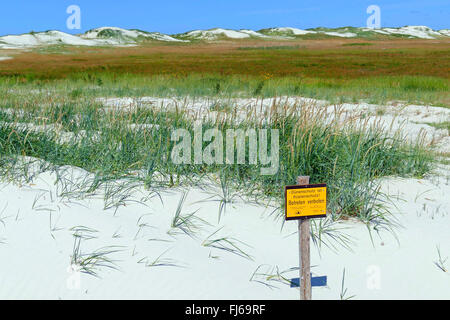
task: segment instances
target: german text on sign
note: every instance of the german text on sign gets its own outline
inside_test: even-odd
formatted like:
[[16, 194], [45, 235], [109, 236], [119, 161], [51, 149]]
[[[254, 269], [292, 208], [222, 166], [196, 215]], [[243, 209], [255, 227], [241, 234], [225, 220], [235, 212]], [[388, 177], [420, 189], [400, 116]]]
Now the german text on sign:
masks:
[[314, 185], [306, 185], [286, 186], [285, 191], [285, 200], [286, 220], [306, 218], [317, 218], [326, 216], [326, 206], [327, 202], [326, 189], [326, 184], [316, 184]]

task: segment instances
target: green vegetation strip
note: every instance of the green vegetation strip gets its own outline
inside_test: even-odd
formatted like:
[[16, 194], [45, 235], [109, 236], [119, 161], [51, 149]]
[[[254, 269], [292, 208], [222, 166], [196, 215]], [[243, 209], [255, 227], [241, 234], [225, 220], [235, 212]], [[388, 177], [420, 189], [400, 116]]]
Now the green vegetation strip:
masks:
[[[143, 184], [151, 191], [162, 187], [167, 188], [185, 184], [201, 185], [207, 176], [216, 176], [221, 190], [218, 195], [221, 210], [237, 195], [253, 201], [276, 199], [281, 207], [283, 186], [295, 183], [297, 175], [310, 175], [312, 183], [327, 183], [329, 190], [329, 212], [336, 219], [347, 216], [357, 217], [363, 221], [376, 224], [379, 228], [386, 225], [387, 218], [377, 178], [394, 175], [405, 176], [421, 176], [430, 171], [434, 162], [433, 155], [419, 141], [414, 144], [407, 144], [400, 134], [390, 136], [378, 128], [359, 121], [348, 122], [344, 125], [338, 121], [324, 122], [326, 116], [321, 109], [308, 106], [274, 106], [278, 111], [256, 117], [250, 112], [244, 120], [240, 121], [230, 112], [228, 116], [204, 121], [202, 129], [217, 128], [223, 132], [230, 128], [238, 129], [278, 129], [280, 134], [280, 167], [276, 174], [271, 176], [260, 175], [260, 165], [249, 165], [248, 153], [245, 165], [174, 165], [170, 159], [172, 147], [171, 135], [174, 129], [184, 128], [193, 134], [193, 119], [182, 110], [170, 111], [157, 108], [137, 107], [133, 110], [107, 110], [84, 95], [90, 89], [81, 89], [83, 94], [73, 94], [75, 89], [71, 87], [63, 98], [56, 95], [18, 96], [11, 93], [0, 108], [0, 176], [4, 178], [14, 176], [18, 178], [26, 174], [26, 167], [21, 171], [13, 170], [23, 156], [35, 157], [57, 166], [70, 165], [85, 169], [98, 177], [88, 189], [93, 191], [105, 182], [120, 179], [130, 179]], [[73, 134], [68, 141], [59, 141], [54, 131], [40, 131], [19, 127], [16, 123], [51, 124]], [[129, 124], [153, 124], [152, 128], [132, 129]], [[234, 107], [222, 108], [226, 112]]]
[[0, 78], [0, 94], [12, 99], [7, 93], [13, 91], [26, 96], [27, 92], [39, 90], [53, 92], [73, 98], [108, 97], [140, 97], [145, 96], [168, 97], [252, 97], [299, 96], [326, 100], [332, 103], [355, 102], [365, 101], [369, 103], [380, 104], [392, 101], [399, 101], [418, 104], [429, 104], [437, 106], [450, 107], [449, 80], [437, 77], [423, 76], [386, 76], [350, 79], [286, 77], [280, 78], [268, 73], [261, 76], [233, 76], [213, 74], [209, 75], [157, 75], [149, 77], [135, 74], [126, 74], [118, 75], [106, 72], [96, 73], [76, 73], [70, 79], [48, 80], [34, 79], [32, 75], [27, 78]]

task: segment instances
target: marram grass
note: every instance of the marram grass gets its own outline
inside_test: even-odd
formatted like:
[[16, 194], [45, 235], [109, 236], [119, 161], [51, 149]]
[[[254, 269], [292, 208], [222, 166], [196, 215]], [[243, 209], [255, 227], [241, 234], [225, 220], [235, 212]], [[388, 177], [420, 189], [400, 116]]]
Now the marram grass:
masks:
[[[251, 201], [262, 202], [273, 200], [280, 204], [274, 210], [278, 215], [282, 215], [283, 186], [294, 184], [298, 175], [309, 175], [312, 183], [328, 183], [328, 212], [333, 219], [352, 216], [379, 227], [389, 227], [377, 179], [391, 175], [406, 176], [422, 176], [431, 170], [434, 162], [433, 154], [428, 150], [420, 139], [414, 143], [407, 143], [400, 133], [388, 134], [375, 124], [370, 124], [365, 120], [338, 121], [339, 115], [327, 122], [324, 110], [319, 107], [304, 105], [287, 106], [280, 102], [256, 118], [252, 109], [248, 111], [244, 119], [238, 119], [231, 108], [223, 107], [221, 112], [228, 117], [209, 118], [206, 113], [202, 129], [217, 128], [224, 132], [230, 128], [278, 129], [280, 134], [280, 167], [275, 175], [262, 176], [259, 165], [175, 165], [170, 159], [172, 146], [171, 135], [174, 129], [184, 128], [192, 133], [195, 116], [189, 115], [181, 107], [173, 111], [156, 108], [106, 109], [93, 100], [85, 97], [77, 99], [49, 95], [36, 98], [26, 97], [10, 101], [0, 109], [0, 176], [5, 179], [30, 179], [26, 165], [19, 166], [21, 157], [31, 157], [43, 160], [50, 165], [40, 167], [41, 171], [49, 170], [51, 166], [71, 165], [82, 168], [94, 174], [96, 179], [83, 182], [82, 192], [91, 193], [112, 181], [130, 181], [115, 188], [107, 188], [109, 196], [105, 201], [105, 209], [126, 202], [128, 192], [135, 185], [144, 184], [150, 194], [160, 189], [186, 185], [202, 186], [206, 179], [216, 179], [221, 189], [214, 198], [219, 207], [218, 212], [219, 217], [226, 209], [226, 204], [237, 196]], [[149, 124], [152, 126], [134, 127], [139, 124]], [[174, 219], [174, 225], [178, 227], [179, 220]], [[185, 223], [180, 226], [190, 226]]]

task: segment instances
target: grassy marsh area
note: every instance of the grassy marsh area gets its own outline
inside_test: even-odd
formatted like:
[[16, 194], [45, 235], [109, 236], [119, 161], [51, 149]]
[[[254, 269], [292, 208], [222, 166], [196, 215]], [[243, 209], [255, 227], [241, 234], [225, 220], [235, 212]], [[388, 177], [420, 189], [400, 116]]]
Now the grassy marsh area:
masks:
[[228, 96], [264, 96], [297, 95], [328, 100], [332, 102], [355, 102], [361, 100], [373, 103], [382, 103], [401, 100], [410, 103], [449, 106], [449, 60], [450, 48], [448, 40], [408, 40], [359, 42], [344, 40], [306, 40], [281, 42], [265, 41], [245, 42], [241, 41], [221, 42], [211, 44], [153, 45], [123, 48], [81, 48], [55, 47], [17, 54], [12, 60], [0, 62], [0, 87], [44, 88], [70, 90], [74, 95], [93, 96], [209, 96], [213, 95]]
[[[55, 166], [70, 165], [80, 167], [96, 174], [97, 178], [88, 185], [80, 186], [80, 190], [91, 192], [106, 183], [120, 179], [144, 183], [151, 191], [186, 184], [198, 185], [206, 178], [215, 180], [222, 187], [218, 195], [222, 205], [231, 202], [236, 195], [259, 201], [268, 198], [282, 202], [282, 187], [293, 183], [298, 175], [310, 175], [313, 182], [326, 182], [329, 187], [329, 210], [334, 218], [353, 216], [380, 225], [386, 222], [377, 178], [389, 176], [422, 176], [430, 171], [434, 164], [434, 156], [420, 139], [414, 143], [407, 143], [400, 132], [389, 134], [360, 118], [343, 123], [336, 119], [328, 122], [320, 107], [309, 105], [287, 106], [280, 102], [256, 118], [254, 110], [248, 109], [244, 120], [237, 121], [234, 105], [211, 109], [223, 115], [214, 119], [204, 115], [203, 129], [278, 129], [280, 133], [280, 168], [274, 176], [261, 176], [259, 165], [175, 165], [169, 160], [172, 146], [171, 134], [174, 129], [182, 128], [192, 132], [195, 118], [183, 111], [183, 105], [175, 111], [139, 106], [132, 110], [107, 110], [96, 97], [209, 97], [214, 100], [235, 97], [302, 96], [323, 99], [336, 103], [364, 101], [378, 103], [392, 101], [449, 106], [448, 84], [448, 42], [438, 41], [434, 44], [422, 41], [365, 42], [358, 47], [352, 42], [341, 41], [295, 41], [291, 46], [258, 42], [244, 47], [243, 43], [152, 46], [132, 48], [55, 48], [50, 52], [33, 51], [16, 55], [13, 60], [0, 63], [0, 144], [2, 177], [27, 177], [25, 166], [18, 168], [22, 156], [35, 157]], [[68, 138], [61, 140], [61, 131]]]

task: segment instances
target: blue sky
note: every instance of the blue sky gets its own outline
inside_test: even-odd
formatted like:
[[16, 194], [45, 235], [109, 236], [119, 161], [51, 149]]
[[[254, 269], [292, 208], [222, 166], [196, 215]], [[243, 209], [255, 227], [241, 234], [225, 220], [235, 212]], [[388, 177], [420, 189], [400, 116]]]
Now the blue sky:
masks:
[[[359, 0], [295, 0], [203, 0], [177, 1], [130, 0], [124, 1], [102, 0], [21, 0], [9, 1], [3, 0], [0, 6], [0, 34], [15, 34], [54, 29], [72, 33], [80, 33], [93, 28], [103, 26], [116, 26], [126, 28], [135, 28], [151, 31], [158, 31], [170, 34], [183, 32], [195, 29], [206, 29], [217, 27], [237, 29], [246, 28], [257, 30], [263, 28], [279, 26], [290, 26], [300, 28], [354, 26], [365, 26], [368, 15], [365, 9], [373, 3], [381, 8], [381, 27], [395, 27], [407, 25], [426, 25], [434, 29], [450, 28], [450, 0], [413, 0], [409, 1]], [[67, 30], [66, 23], [68, 16], [66, 10], [69, 5], [78, 5], [81, 9], [81, 30]]]

